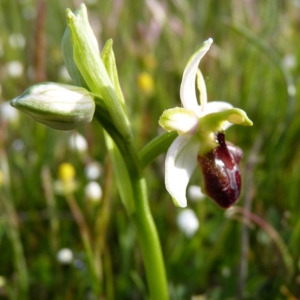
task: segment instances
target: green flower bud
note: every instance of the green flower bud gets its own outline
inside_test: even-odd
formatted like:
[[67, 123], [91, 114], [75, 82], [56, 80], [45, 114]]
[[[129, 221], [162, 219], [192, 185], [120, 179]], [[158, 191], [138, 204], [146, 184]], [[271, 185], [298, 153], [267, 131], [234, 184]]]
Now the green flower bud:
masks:
[[71, 130], [89, 122], [92, 120], [95, 109], [95, 103], [92, 96], [90, 94], [86, 89], [80, 87], [64, 84], [60, 84], [49, 82], [43, 83], [32, 86], [26, 90], [23, 94], [15, 98], [11, 102], [12, 106], [22, 111], [37, 121], [58, 130]]

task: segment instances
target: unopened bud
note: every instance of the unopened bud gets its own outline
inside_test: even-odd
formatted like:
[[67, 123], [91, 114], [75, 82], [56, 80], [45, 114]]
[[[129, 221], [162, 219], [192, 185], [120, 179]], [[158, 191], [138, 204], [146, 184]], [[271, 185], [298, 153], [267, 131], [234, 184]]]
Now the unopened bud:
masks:
[[11, 105], [27, 114], [37, 121], [58, 130], [71, 130], [89, 122], [92, 120], [95, 109], [95, 103], [92, 96], [90, 94], [86, 89], [79, 87], [70, 85], [47, 82], [35, 85], [29, 88], [20, 96], [15, 98], [11, 101]]

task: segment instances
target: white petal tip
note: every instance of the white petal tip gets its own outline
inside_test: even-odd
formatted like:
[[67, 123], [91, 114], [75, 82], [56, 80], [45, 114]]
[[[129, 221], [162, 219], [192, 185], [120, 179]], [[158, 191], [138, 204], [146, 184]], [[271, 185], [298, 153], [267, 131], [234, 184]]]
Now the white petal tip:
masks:
[[211, 45], [213, 43], [213, 39], [211, 38], [208, 39], [203, 43]]

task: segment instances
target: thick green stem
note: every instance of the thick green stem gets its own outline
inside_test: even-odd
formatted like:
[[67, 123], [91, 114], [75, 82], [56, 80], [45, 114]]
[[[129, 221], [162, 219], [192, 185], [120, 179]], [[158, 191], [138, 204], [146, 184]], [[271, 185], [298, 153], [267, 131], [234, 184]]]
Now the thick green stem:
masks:
[[136, 201], [136, 213], [131, 216], [136, 227], [143, 257], [144, 259], [145, 268], [150, 292], [150, 299], [155, 300], [165, 300], [169, 299], [166, 275], [160, 243], [155, 224], [148, 204], [147, 189], [145, 180], [141, 178], [133, 183], [134, 194]]
[[[141, 169], [157, 156], [165, 150], [165, 139], [157, 143], [144, 151], [145, 159], [143, 163], [138, 159], [138, 154], [133, 144], [123, 139], [116, 128], [113, 127], [109, 119], [109, 114], [105, 113], [106, 110], [96, 109], [95, 114], [96, 117], [107, 131], [119, 150], [117, 152], [112, 145], [108, 146], [116, 174], [119, 171], [118, 166], [118, 162], [120, 159], [119, 154], [121, 154], [122, 161], [126, 166], [132, 187], [134, 207], [130, 205], [125, 205], [130, 217], [134, 223], [138, 234], [138, 238], [142, 253], [150, 295], [150, 299], [155, 300], [165, 300], [169, 299], [167, 281], [162, 251], [157, 231], [149, 206], [146, 185]], [[168, 145], [175, 137], [173, 135], [166, 140]], [[123, 199], [123, 203], [131, 203], [130, 199]], [[122, 188], [119, 184], [119, 190], [122, 195]], [[152, 148], [155, 154], [150, 154]], [[123, 177], [121, 181], [125, 182]], [[109, 140], [105, 141], [109, 144]]]
[[[149, 206], [146, 184], [141, 172], [140, 163], [137, 156], [137, 152], [132, 145], [122, 139], [114, 128], [105, 121], [105, 116], [97, 109], [95, 114], [98, 119], [107, 130], [110, 136], [106, 135], [106, 142], [112, 161], [115, 172], [115, 175], [121, 197], [128, 197], [131, 199], [123, 199], [126, 208], [129, 216], [135, 225], [137, 231], [139, 243], [141, 248], [150, 295], [150, 299], [155, 300], [165, 300], [169, 299], [167, 281], [162, 251], [156, 227]], [[124, 173], [120, 167], [125, 163], [128, 173]], [[131, 192], [128, 188], [127, 184], [123, 185], [129, 177], [131, 188]], [[131, 200], [134, 204], [131, 205]]]

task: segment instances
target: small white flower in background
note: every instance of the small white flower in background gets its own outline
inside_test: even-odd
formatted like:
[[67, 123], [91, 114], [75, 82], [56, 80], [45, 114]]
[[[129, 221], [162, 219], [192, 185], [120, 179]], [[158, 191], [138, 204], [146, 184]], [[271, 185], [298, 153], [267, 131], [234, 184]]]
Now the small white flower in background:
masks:
[[8, 76], [12, 77], [13, 78], [17, 78], [22, 76], [24, 71], [24, 68], [21, 62], [19, 61], [11, 61], [7, 63], [6, 66]]
[[21, 95], [11, 100], [11, 105], [30, 116], [37, 121], [43, 124], [59, 130], [71, 130], [76, 128], [91, 121], [93, 117], [95, 109], [95, 103], [93, 98], [87, 90], [83, 88], [71, 85], [47, 82], [34, 85], [29, 88]]
[[18, 122], [19, 118], [19, 112], [11, 106], [9, 102], [2, 102], [4, 103], [0, 103], [0, 121], [2, 122], [6, 122], [14, 124]]
[[81, 152], [79, 153], [83, 153], [86, 152], [88, 148], [88, 144], [84, 136], [83, 136], [77, 132], [76, 132], [72, 134], [69, 139], [69, 146], [71, 150]]
[[289, 70], [293, 70], [297, 65], [297, 60], [294, 54], [289, 54], [284, 57], [283, 56], [282, 63], [283, 67], [284, 67]]
[[71, 249], [67, 248], [62, 248], [62, 249], [58, 251], [57, 256], [57, 261], [61, 263], [62, 264], [71, 264], [73, 260], [73, 253]]
[[195, 234], [199, 227], [199, 221], [195, 213], [192, 209], [185, 209], [181, 211], [180, 212], [177, 217], [177, 224], [178, 226], [186, 236], [190, 238], [191, 237]]
[[206, 196], [203, 193], [200, 186], [194, 185], [190, 185], [188, 188], [188, 198], [191, 200], [196, 202], [199, 201], [203, 200]]
[[99, 202], [101, 199], [103, 194], [102, 189], [99, 183], [95, 181], [92, 181], [88, 183], [85, 188], [85, 195], [86, 199], [92, 202]]
[[97, 180], [101, 176], [103, 171], [102, 166], [99, 162], [95, 161], [91, 161], [86, 165], [84, 170], [86, 178], [89, 180]]
[[24, 48], [26, 44], [26, 40], [23, 34], [19, 33], [15, 33], [10, 35], [8, 40], [9, 44], [12, 48], [17, 48], [22, 49]]

